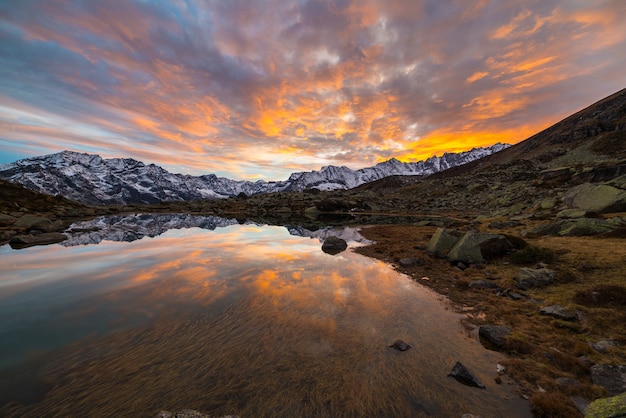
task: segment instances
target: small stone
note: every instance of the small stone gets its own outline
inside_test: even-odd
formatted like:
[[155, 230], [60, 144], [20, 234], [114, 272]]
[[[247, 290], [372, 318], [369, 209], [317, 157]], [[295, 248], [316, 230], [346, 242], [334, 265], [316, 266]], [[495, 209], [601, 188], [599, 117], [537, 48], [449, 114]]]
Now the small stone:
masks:
[[467, 286], [470, 288], [478, 288], [495, 289], [499, 286], [495, 283], [490, 281], [480, 280], [481, 279], [473, 281]]
[[506, 366], [502, 365], [498, 363], [496, 366], [496, 372], [500, 375], [504, 374], [506, 371]]
[[589, 368], [594, 365], [593, 361], [586, 356], [583, 355], [576, 358], [584, 365]]
[[608, 352], [610, 348], [615, 347], [620, 345], [617, 341], [611, 340], [604, 340], [594, 343], [589, 343], [590, 346], [595, 350], [599, 352], [604, 354]]
[[536, 287], [544, 287], [554, 282], [556, 273], [554, 270], [543, 268], [539, 269], [525, 268], [520, 268], [514, 278], [519, 288], [523, 290]]
[[423, 260], [419, 258], [403, 258], [399, 260], [399, 262], [400, 266], [405, 267], [409, 267], [422, 265], [423, 264]]
[[405, 351], [409, 350], [411, 347], [410, 345], [406, 343], [402, 340], [396, 340], [393, 344], [388, 347], [390, 347], [402, 352]]
[[565, 387], [572, 387], [581, 385], [581, 382], [575, 379], [570, 378], [566, 377], [560, 377], [556, 379], [556, 383], [560, 386]]
[[507, 295], [510, 299], [515, 300], [515, 301], [525, 299], [525, 295], [524, 297], [522, 294], [515, 292], [509, 292]]
[[448, 376], [454, 378], [461, 383], [468, 386], [479, 387], [477, 388], [486, 389], [485, 385], [466, 368], [462, 363], [457, 361]]
[[551, 305], [540, 309], [539, 313], [542, 315], [550, 316], [554, 318], [566, 321], [573, 321], [577, 319], [575, 314], [567, 310], [563, 307], [559, 305]]
[[587, 408], [589, 404], [589, 402], [583, 398], [579, 396], [571, 396], [570, 399], [574, 404], [581, 414], [585, 414]]
[[499, 348], [504, 346], [507, 337], [513, 330], [509, 327], [504, 326], [488, 325], [483, 325], [479, 327], [479, 337], [484, 339], [491, 344]]

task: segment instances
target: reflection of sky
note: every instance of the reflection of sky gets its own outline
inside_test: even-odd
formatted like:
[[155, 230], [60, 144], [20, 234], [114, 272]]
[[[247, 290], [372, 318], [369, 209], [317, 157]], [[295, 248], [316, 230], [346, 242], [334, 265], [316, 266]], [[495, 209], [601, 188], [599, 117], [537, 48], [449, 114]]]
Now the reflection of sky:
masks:
[[[75, 364], [74, 349], [116, 354], [102, 365], [103, 376], [124, 369], [127, 360], [137, 369], [136, 379], [147, 379], [151, 384], [116, 388], [115, 398], [149, 397], [161, 393], [160, 382], [168, 382], [167, 373], [193, 367], [198, 376], [220, 375], [225, 380], [249, 385], [252, 403], [264, 401], [255, 385], [286, 385], [303, 391], [302, 376], [323, 372], [318, 389], [351, 372], [366, 392], [374, 388], [397, 402], [410, 394], [420, 394], [434, 412], [445, 406], [437, 397], [454, 398], [456, 403], [502, 407], [501, 395], [508, 389], [489, 383], [497, 354], [487, 352], [475, 341], [468, 340], [461, 331], [458, 315], [446, 309], [437, 296], [389, 268], [386, 264], [346, 251], [334, 256], [322, 253], [319, 240], [288, 235], [286, 228], [249, 225], [236, 225], [209, 231], [199, 229], [171, 230], [157, 237], [126, 243], [104, 241], [97, 245], [77, 247], [47, 246], [14, 251], [0, 247], [0, 341], [0, 391], [11, 389], [12, 372], [9, 367], [33, 358], [64, 374], [78, 366], [78, 383], [51, 378], [53, 384], [72, 391], [89, 389], [89, 395], [100, 399], [99, 389], [111, 394], [110, 381]], [[491, 388], [478, 394], [446, 377], [451, 366], [460, 358]], [[400, 337], [415, 348], [399, 357], [387, 346]], [[62, 392], [53, 391], [43, 405], [70, 402]], [[401, 377], [404, 386], [386, 390], [388, 380]], [[202, 384], [197, 380], [180, 382], [181, 388]], [[59, 350], [50, 354], [65, 361], [47, 359], [45, 350]], [[87, 337], [79, 347], [63, 347]], [[177, 391], [168, 385], [166, 392], [172, 396]], [[25, 375], [38, 375], [36, 366]], [[137, 383], [132, 380], [122, 380], [129, 385]]]
[[56, 245], [13, 251], [5, 246], [0, 254], [3, 274], [0, 283], [0, 335], [4, 341], [13, 341], [0, 350], [5, 360], [31, 349], [61, 345], [91, 333], [107, 333], [110, 327], [116, 329], [139, 323], [165, 312], [193, 311], [219, 301], [229, 301], [257, 293], [290, 294], [297, 297], [303, 289], [322, 284], [317, 291], [331, 294], [342, 290], [340, 277], [334, 272], [349, 254], [332, 257], [321, 252], [319, 241], [289, 235], [285, 228], [247, 225], [222, 228], [213, 232], [198, 229], [169, 231], [157, 238], [148, 238], [130, 243], [104, 242], [99, 245], [67, 248]]

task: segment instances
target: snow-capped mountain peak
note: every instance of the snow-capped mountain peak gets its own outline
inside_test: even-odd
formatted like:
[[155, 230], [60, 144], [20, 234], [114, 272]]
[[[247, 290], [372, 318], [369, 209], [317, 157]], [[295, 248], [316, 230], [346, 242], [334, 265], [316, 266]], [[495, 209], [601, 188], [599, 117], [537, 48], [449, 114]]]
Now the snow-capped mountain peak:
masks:
[[286, 181], [267, 182], [260, 180], [254, 182], [233, 180], [210, 174], [199, 176], [173, 174], [158, 166], [127, 158], [104, 159], [97, 155], [68, 151], [20, 160], [13, 163], [0, 165], [0, 178], [21, 184], [28, 188], [45, 194], [60, 195], [69, 199], [92, 205], [153, 203], [214, 198], [226, 198], [244, 193], [248, 195], [287, 191], [301, 191], [311, 187], [323, 190], [348, 189], [392, 175], [427, 175], [478, 159], [508, 147], [508, 145], [499, 143], [489, 147], [477, 148], [461, 153], [448, 153], [419, 162], [405, 163], [393, 158], [371, 167], [355, 170], [342, 166], [325, 166], [317, 171], [292, 173]]

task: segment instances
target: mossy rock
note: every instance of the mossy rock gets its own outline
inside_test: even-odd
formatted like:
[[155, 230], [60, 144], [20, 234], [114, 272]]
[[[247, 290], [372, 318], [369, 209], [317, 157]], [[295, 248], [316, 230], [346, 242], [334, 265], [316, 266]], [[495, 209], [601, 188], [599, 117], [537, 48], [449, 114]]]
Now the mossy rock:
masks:
[[590, 403], [585, 412], [585, 418], [611, 418], [626, 417], [626, 393], [621, 393], [623, 394], [607, 398], [598, 399], [591, 403]]
[[590, 183], [585, 183], [568, 190], [563, 196], [563, 201], [568, 207], [580, 209], [589, 212], [602, 213], [626, 211], [626, 191], [606, 184], [595, 185]]
[[450, 231], [444, 228], [438, 228], [434, 235], [431, 238], [427, 245], [427, 251], [428, 251], [437, 255], [445, 255], [451, 250], [461, 237], [460, 233], [456, 231]]

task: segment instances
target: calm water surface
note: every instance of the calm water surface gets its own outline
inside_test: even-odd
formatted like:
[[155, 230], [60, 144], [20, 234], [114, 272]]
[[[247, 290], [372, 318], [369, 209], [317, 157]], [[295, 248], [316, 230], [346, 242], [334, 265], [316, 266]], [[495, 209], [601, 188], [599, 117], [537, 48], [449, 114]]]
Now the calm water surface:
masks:
[[[418, 416], [459, 417], [467, 412], [486, 417], [529, 417], [528, 406], [514, 395], [511, 386], [494, 383], [496, 363], [503, 357], [485, 349], [460, 326], [460, 315], [453, 312], [439, 296], [379, 262], [348, 251], [333, 256], [322, 253], [320, 239], [335, 233], [359, 241], [356, 230], [310, 232], [300, 228], [242, 225], [232, 221], [196, 217], [170, 218], [143, 216], [135, 219], [110, 218], [97, 220], [98, 225], [79, 228], [69, 243], [14, 251], [0, 246], [0, 395], [0, 416], [154, 416], [161, 410], [197, 409], [214, 415], [237, 414], [246, 417], [273, 416]], [[487, 390], [465, 387], [446, 375], [459, 359], [487, 385]], [[399, 338], [414, 347], [404, 353], [387, 347]]]

